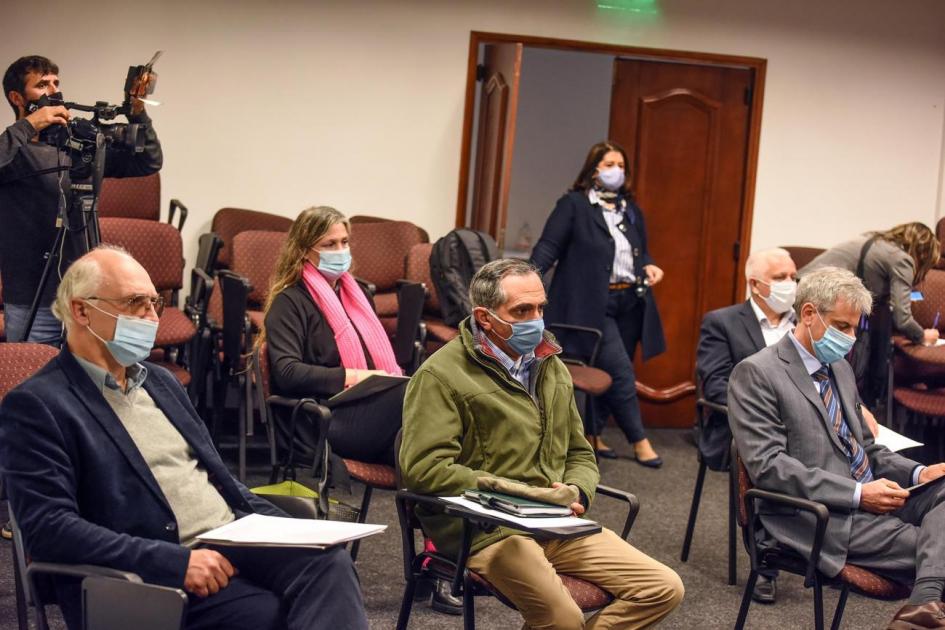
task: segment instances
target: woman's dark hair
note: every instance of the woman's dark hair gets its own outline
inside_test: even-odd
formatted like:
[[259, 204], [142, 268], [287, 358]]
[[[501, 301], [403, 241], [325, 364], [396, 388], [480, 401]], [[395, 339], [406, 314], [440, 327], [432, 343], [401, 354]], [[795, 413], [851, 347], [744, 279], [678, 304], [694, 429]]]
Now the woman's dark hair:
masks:
[[941, 246], [934, 233], [929, 227], [919, 222], [913, 222], [898, 225], [884, 232], [870, 232], [867, 236], [877, 236], [900, 247], [913, 259], [915, 266], [915, 273], [914, 284], [919, 284], [938, 261], [941, 253]]
[[571, 190], [584, 192], [594, 187], [598, 165], [608, 152], [615, 151], [622, 155], [624, 162], [625, 181], [623, 191], [625, 195], [630, 196], [630, 186], [629, 165], [626, 152], [621, 145], [609, 140], [594, 144], [589, 150], [583, 166], [573, 184]]

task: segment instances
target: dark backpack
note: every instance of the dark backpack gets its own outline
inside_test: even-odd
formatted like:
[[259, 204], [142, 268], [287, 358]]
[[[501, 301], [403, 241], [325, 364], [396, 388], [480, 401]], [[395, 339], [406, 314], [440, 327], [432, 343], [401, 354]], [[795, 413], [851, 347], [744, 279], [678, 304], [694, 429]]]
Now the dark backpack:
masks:
[[430, 258], [431, 277], [437, 293], [444, 323], [455, 328], [471, 312], [468, 291], [472, 277], [483, 265], [499, 257], [497, 245], [489, 234], [468, 229], [456, 229], [439, 239], [433, 246]]

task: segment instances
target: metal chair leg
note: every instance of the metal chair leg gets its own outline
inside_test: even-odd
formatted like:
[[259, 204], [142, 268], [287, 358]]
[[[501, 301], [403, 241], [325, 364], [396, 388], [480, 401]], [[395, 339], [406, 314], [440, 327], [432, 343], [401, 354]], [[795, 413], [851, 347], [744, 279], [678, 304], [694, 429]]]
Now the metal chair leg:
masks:
[[699, 467], [696, 479], [687, 526], [684, 538], [681, 556], [681, 561], [686, 562], [689, 556], [690, 548], [702, 494], [707, 467], [706, 463], [700, 458]]
[[752, 600], [751, 597], [759, 575], [757, 571], [752, 570], [749, 575], [745, 588], [735, 626], [735, 630], [743, 630], [746, 621], [749, 608]]
[[[365, 484], [365, 488], [362, 500], [360, 511], [358, 517], [358, 523], [365, 523], [368, 510], [373, 489], [370, 485]], [[352, 562], [356, 562], [360, 544], [360, 539], [355, 541], [352, 543], [351, 554]]]
[[417, 576], [413, 575], [407, 580], [396, 627], [397, 630], [406, 630], [413, 605], [414, 594], [416, 586]]
[[831, 626], [831, 630], [839, 630], [848, 596], [849, 594], [849, 586], [844, 586], [841, 590], [838, 602], [836, 607]]
[[737, 496], [732, 484], [729, 482], [728, 521], [728, 550], [729, 554], [728, 581], [728, 585], [735, 585], [737, 581], [737, 518], [736, 514], [737, 508]]
[[473, 589], [471, 580], [467, 571], [464, 577], [463, 600], [463, 626], [464, 630], [475, 630], [475, 614]]
[[20, 630], [29, 630], [28, 611], [27, 609], [26, 598], [23, 581], [23, 577], [20, 573], [15, 544], [15, 541], [11, 541], [11, 551], [12, 555], [15, 591], [15, 599], [18, 628]]
[[823, 611], [823, 599], [822, 584], [819, 576], [816, 576], [814, 580], [813, 590], [814, 598], [814, 623], [815, 630], [824, 630]]

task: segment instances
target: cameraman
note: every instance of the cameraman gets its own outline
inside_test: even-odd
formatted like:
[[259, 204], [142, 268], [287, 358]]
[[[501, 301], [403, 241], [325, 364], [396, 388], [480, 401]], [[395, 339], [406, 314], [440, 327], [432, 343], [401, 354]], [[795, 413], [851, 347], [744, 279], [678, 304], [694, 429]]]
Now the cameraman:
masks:
[[[59, 346], [62, 326], [50, 309], [62, 274], [72, 261], [84, 252], [82, 220], [74, 220], [65, 239], [58, 268], [52, 270], [41, 297], [40, 306], [28, 338], [26, 328], [29, 309], [39, 286], [47, 255], [56, 238], [59, 210], [68, 211], [71, 196], [69, 168], [73, 162], [68, 151], [41, 142], [38, 134], [52, 125], [67, 126], [71, 113], [62, 105], [43, 106], [27, 116], [27, 108], [44, 97], [61, 98], [57, 65], [43, 56], [27, 56], [14, 61], [3, 76], [3, 90], [17, 120], [0, 135], [0, 271], [7, 341], [28, 341]], [[160, 144], [141, 100], [133, 97], [128, 121], [146, 126], [144, 151], [139, 153], [107, 145], [104, 177], [144, 176], [159, 171], [163, 160]], [[151, 77], [143, 73], [131, 88], [132, 97], [144, 96]]]

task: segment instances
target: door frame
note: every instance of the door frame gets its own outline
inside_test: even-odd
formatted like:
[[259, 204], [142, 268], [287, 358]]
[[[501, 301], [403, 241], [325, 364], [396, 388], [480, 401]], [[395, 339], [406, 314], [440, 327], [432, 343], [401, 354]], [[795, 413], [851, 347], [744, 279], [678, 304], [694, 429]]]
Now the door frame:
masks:
[[[455, 224], [458, 228], [464, 226], [470, 181], [472, 135], [477, 79], [478, 52], [480, 44], [499, 43], [521, 43], [527, 47], [599, 53], [621, 57], [745, 68], [752, 73], [752, 97], [749, 109], [749, 125], [740, 224], [739, 249], [736, 269], [743, 269], [749, 253], [757, 172], [767, 59], [760, 58], [701, 52], [647, 48], [546, 37], [471, 31], [469, 47], [457, 201]], [[737, 273], [733, 300], [737, 301], [746, 293], [746, 282], [742, 273]]]

